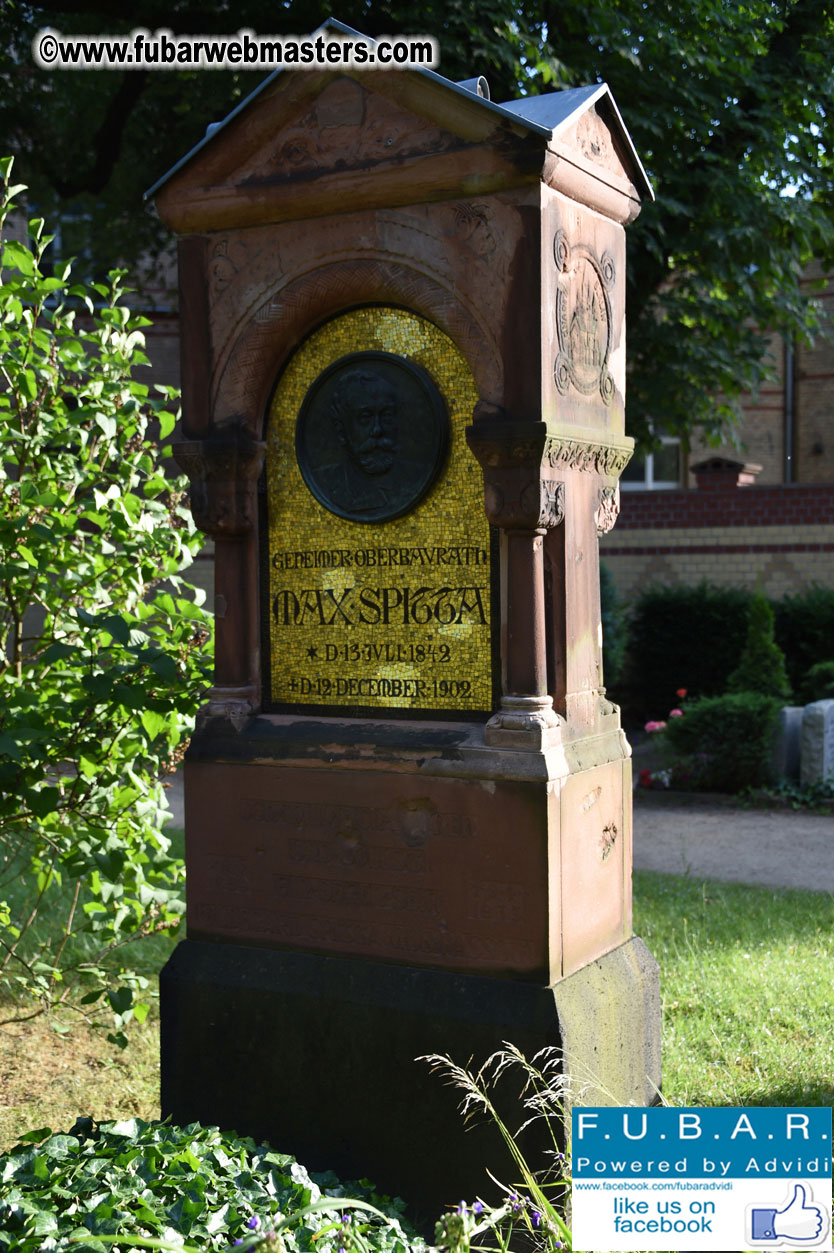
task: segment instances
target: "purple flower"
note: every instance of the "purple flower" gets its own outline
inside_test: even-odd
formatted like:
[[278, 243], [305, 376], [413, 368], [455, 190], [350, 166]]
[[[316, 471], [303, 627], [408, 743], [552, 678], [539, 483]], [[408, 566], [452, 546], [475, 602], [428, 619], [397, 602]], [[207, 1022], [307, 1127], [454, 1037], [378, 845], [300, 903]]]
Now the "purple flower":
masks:
[[260, 1226], [260, 1219], [256, 1216], [252, 1215], [247, 1221], [246, 1226], [251, 1230], [257, 1230]]
[[483, 1213], [484, 1209], [483, 1203], [479, 1201], [475, 1201], [472, 1208], [473, 1212], [476, 1216], [480, 1216]]
[[531, 1213], [531, 1219], [533, 1227], [538, 1228], [541, 1226], [542, 1218], [542, 1214], [537, 1210], [532, 1208]]

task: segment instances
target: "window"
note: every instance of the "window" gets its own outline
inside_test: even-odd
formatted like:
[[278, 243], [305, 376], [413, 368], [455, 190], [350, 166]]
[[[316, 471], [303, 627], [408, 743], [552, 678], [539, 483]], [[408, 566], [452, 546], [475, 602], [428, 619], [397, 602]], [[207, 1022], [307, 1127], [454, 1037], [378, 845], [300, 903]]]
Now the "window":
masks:
[[623, 490], [648, 490], [677, 489], [681, 483], [681, 454], [680, 441], [677, 437], [661, 436], [661, 447], [656, 451], [648, 453], [636, 452], [622, 474], [620, 481]]

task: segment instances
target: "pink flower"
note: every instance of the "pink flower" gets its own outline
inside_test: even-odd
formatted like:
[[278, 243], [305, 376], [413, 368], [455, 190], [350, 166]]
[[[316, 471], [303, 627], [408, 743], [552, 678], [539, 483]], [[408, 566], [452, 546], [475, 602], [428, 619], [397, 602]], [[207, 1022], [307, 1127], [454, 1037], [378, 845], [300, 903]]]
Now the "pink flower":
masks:
[[684, 716], [683, 710], [676, 708], [670, 711], [669, 717], [680, 717]]
[[687, 694], [687, 688], [681, 688], [676, 690], [676, 694], [678, 698], [682, 700], [686, 698]]
[[661, 731], [666, 728], [666, 722], [661, 720], [657, 721], [650, 721], [645, 724], [645, 731], [651, 733]]

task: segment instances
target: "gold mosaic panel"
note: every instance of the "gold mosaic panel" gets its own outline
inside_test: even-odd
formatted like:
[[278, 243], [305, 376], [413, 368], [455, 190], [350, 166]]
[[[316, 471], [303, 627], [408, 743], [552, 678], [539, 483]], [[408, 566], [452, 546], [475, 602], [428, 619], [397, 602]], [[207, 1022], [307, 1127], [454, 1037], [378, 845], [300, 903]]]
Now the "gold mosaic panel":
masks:
[[[346, 710], [385, 709], [478, 713], [492, 708], [492, 629], [490, 534], [484, 511], [482, 472], [466, 445], [464, 432], [478, 398], [469, 366], [452, 341], [434, 325], [411, 313], [396, 308], [368, 307], [348, 312], [322, 326], [300, 346], [280, 379], [270, 411], [267, 460], [269, 590], [269, 642], [272, 705]], [[450, 421], [448, 456], [432, 488], [412, 511], [391, 521], [370, 524], [343, 519], [326, 509], [311, 493], [300, 474], [295, 451], [296, 420], [308, 390], [324, 369], [348, 354], [369, 351], [395, 353], [425, 369], [445, 399]]]

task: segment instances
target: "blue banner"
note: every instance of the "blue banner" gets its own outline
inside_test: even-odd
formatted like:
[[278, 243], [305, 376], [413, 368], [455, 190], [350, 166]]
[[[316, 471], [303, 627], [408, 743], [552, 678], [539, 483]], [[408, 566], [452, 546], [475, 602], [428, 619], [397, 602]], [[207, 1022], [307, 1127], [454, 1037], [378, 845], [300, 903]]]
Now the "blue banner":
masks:
[[773, 1178], [788, 1179], [831, 1178], [832, 1112], [830, 1108], [655, 1108], [591, 1107], [572, 1110], [572, 1167], [574, 1179], [742, 1179]]

